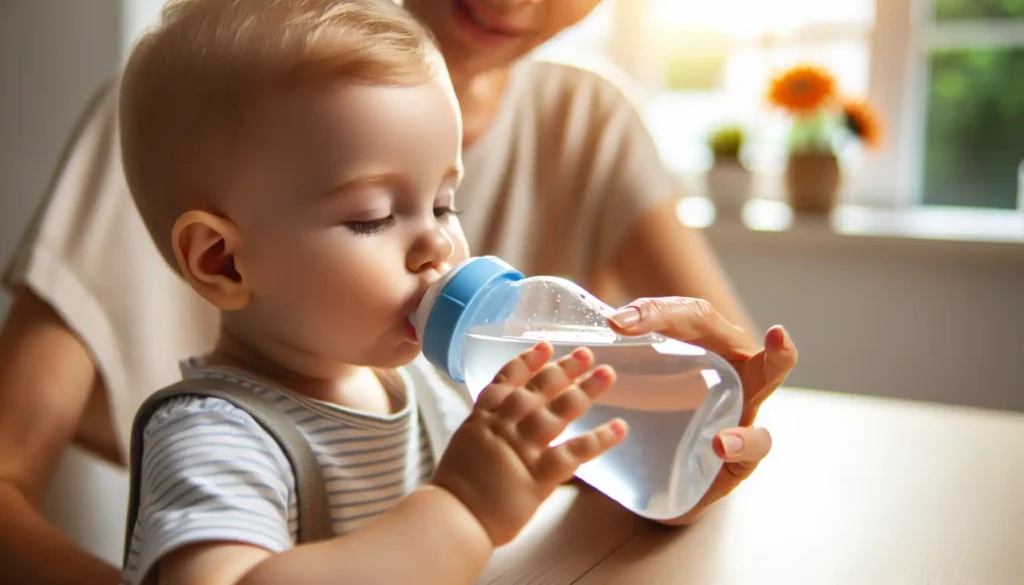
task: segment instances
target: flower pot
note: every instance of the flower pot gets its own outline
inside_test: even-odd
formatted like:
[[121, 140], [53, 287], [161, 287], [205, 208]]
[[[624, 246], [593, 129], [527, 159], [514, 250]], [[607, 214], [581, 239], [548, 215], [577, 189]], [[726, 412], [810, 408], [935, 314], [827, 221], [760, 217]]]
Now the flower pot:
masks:
[[836, 155], [829, 153], [792, 153], [789, 157], [785, 173], [785, 181], [789, 204], [794, 212], [804, 213], [825, 214], [830, 213], [838, 201], [838, 192], [841, 180], [839, 164]]
[[705, 175], [706, 187], [710, 199], [715, 206], [716, 214], [719, 218], [726, 219], [738, 218], [744, 205], [749, 198], [752, 181], [752, 173], [735, 158], [716, 158], [714, 162]]

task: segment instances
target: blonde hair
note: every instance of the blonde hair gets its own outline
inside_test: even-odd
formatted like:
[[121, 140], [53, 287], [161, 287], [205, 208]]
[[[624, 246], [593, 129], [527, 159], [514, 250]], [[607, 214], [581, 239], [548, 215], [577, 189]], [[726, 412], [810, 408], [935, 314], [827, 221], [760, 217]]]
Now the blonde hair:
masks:
[[122, 76], [119, 113], [123, 164], [128, 186], [150, 234], [167, 263], [178, 268], [170, 238], [175, 220], [185, 211], [208, 205], [232, 149], [232, 139], [248, 106], [270, 91], [339, 81], [377, 85], [412, 86], [429, 82], [444, 66], [428, 32], [392, 0], [170, 0], [163, 9], [160, 22], [137, 41]]

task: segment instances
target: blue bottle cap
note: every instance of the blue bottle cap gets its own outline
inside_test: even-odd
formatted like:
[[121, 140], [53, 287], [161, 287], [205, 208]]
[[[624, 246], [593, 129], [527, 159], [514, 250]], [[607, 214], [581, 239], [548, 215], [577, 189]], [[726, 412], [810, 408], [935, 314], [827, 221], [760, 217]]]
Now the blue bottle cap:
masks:
[[[456, 382], [465, 382], [462, 361], [463, 342], [469, 326], [500, 321], [507, 317], [515, 308], [516, 298], [495, 299], [484, 307], [473, 306], [493, 285], [502, 281], [511, 282], [521, 280], [525, 276], [500, 259], [492, 256], [483, 256], [469, 259], [453, 269], [428, 292], [412, 319], [422, 343], [423, 353], [428, 360]], [[481, 310], [489, 312], [484, 315]]]

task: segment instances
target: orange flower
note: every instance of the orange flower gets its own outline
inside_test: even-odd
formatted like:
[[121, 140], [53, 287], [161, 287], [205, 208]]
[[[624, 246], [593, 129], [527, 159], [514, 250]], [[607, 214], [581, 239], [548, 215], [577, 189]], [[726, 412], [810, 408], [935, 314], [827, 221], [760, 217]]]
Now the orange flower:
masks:
[[842, 108], [845, 120], [844, 121], [847, 128], [860, 139], [862, 143], [871, 148], [876, 148], [880, 146], [882, 141], [882, 125], [879, 116], [875, 110], [868, 102], [861, 100], [845, 99]]
[[768, 96], [768, 100], [773, 104], [784, 108], [795, 114], [806, 114], [812, 112], [822, 106], [836, 92], [836, 83], [834, 77], [823, 68], [811, 65], [804, 65], [791, 68], [772, 80]]

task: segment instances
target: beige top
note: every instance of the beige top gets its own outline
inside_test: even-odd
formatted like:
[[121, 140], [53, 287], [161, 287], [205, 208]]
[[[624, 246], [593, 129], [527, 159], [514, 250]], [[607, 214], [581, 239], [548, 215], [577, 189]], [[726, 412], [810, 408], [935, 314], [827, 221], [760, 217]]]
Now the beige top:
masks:
[[[493, 127], [464, 153], [466, 176], [456, 201], [464, 212], [463, 223], [473, 254], [497, 254], [528, 274], [557, 274], [588, 282], [594, 267], [606, 263], [641, 213], [652, 205], [674, 195], [675, 186], [635, 108], [616, 86], [595, 73], [565, 65], [525, 60], [513, 69], [510, 85]], [[89, 106], [71, 138], [47, 194], [4, 274], [4, 285], [25, 284], [50, 304], [89, 347], [107, 386], [118, 441], [124, 453], [134, 412], [146, 395], [179, 379], [178, 360], [208, 350], [216, 335], [218, 315], [163, 263], [131, 201], [121, 170], [116, 127], [116, 85], [107, 84]]]

